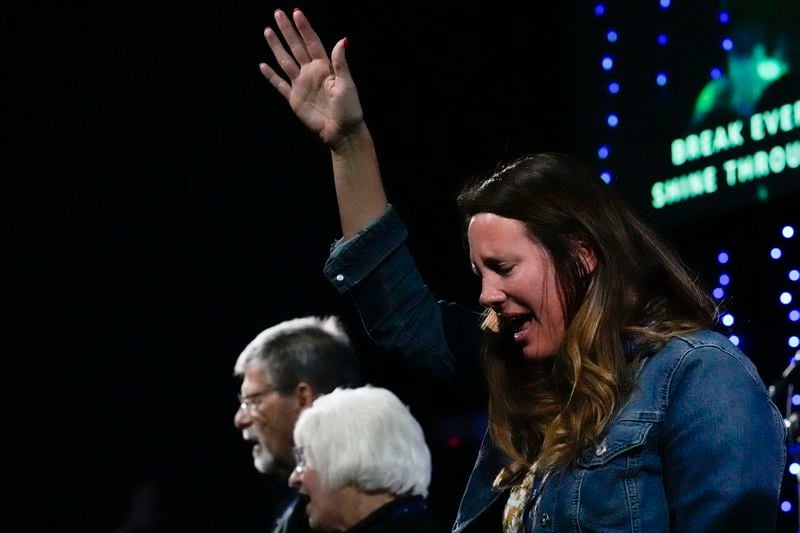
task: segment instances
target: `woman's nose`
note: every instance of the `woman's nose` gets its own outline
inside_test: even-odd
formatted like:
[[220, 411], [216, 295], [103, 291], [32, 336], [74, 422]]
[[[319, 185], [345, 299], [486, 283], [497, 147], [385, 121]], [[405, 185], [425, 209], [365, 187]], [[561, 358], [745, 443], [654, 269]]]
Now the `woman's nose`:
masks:
[[481, 288], [481, 293], [479, 299], [480, 304], [485, 307], [490, 308], [495, 307], [505, 300], [505, 293], [494, 283], [488, 280], [484, 277]]
[[289, 486], [295, 489], [299, 489], [302, 483], [302, 479], [303, 469], [300, 467], [296, 467], [292, 472], [288, 480]]

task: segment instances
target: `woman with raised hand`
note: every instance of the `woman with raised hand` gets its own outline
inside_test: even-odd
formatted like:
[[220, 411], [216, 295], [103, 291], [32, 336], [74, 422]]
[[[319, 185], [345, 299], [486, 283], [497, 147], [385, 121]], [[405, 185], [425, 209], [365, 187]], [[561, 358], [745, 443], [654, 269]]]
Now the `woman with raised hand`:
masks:
[[[489, 388], [489, 425], [452, 531], [761, 531], [774, 529], [785, 456], [783, 420], [749, 359], [723, 336], [712, 331], [716, 309], [668, 247], [607, 188], [570, 157], [559, 154], [539, 154], [514, 161], [464, 188], [457, 201], [464, 215], [470, 260], [481, 281], [480, 302], [485, 308], [481, 357]], [[284, 41], [269, 27], [264, 34], [283, 75], [262, 62], [261, 71], [301, 119], [330, 148], [343, 237], [333, 248], [325, 272], [337, 288], [352, 295], [368, 333], [375, 341], [435, 375], [459, 378], [461, 369], [477, 359], [478, 343], [468, 343], [479, 322], [462, 321], [463, 330], [448, 318], [453, 307], [439, 304], [424, 285], [405, 244], [406, 230], [384, 195], [376, 153], [345, 57], [346, 38], [334, 45], [330, 58], [302, 12], [295, 9], [291, 18], [276, 10], [275, 21]]]

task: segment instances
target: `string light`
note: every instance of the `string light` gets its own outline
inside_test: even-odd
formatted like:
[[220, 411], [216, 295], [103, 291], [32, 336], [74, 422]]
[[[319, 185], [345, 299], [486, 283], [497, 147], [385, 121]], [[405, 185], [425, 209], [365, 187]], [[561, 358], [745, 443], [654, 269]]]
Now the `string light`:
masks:
[[733, 48], [733, 43], [732, 39], [728, 38], [724, 38], [721, 43], [722, 48], [727, 51], [731, 51]]

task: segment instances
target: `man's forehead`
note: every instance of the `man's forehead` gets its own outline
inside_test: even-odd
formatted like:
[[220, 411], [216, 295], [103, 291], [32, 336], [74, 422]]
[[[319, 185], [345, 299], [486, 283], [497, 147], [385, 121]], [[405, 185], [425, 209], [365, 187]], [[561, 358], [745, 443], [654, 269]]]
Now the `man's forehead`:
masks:
[[265, 365], [259, 364], [251, 364], [246, 368], [242, 384], [242, 390], [268, 387], [272, 387], [272, 377]]

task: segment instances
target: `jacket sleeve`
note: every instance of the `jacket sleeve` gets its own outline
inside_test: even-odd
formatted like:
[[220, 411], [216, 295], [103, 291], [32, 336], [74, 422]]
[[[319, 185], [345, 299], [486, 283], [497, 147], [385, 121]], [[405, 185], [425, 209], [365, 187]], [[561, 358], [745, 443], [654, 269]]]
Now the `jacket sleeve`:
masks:
[[699, 532], [714, 531], [762, 531], [775, 530], [779, 494], [785, 460], [785, 428], [782, 417], [768, 396], [766, 389], [751, 361], [735, 347], [705, 345], [692, 347], [683, 354], [668, 380], [664, 394], [668, 395], [667, 415], [661, 445], [664, 468], [664, 482], [673, 531]]
[[339, 292], [351, 294], [367, 334], [382, 349], [401, 356], [414, 366], [438, 378], [448, 380], [461, 379], [463, 373], [472, 378], [481, 371], [478, 354], [480, 343], [479, 314], [460, 305], [436, 300], [424, 282], [406, 245], [407, 231], [391, 205], [382, 216], [351, 239], [335, 242], [323, 272]]

